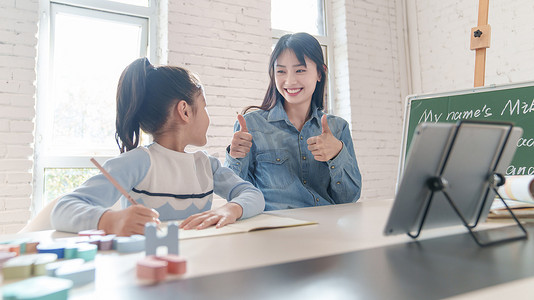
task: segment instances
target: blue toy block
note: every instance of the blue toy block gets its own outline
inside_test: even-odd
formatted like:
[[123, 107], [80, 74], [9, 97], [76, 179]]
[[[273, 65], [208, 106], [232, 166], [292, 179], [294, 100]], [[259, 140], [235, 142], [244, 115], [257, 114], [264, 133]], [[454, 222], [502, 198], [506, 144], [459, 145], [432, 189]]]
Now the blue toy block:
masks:
[[133, 235], [129, 237], [117, 237], [114, 239], [114, 243], [116, 246], [114, 247], [118, 252], [123, 253], [139, 252], [144, 250], [145, 248], [145, 236], [139, 235]]
[[38, 244], [36, 248], [38, 253], [52, 253], [56, 254], [58, 259], [64, 258], [64, 251], [67, 244], [63, 242], [52, 242], [48, 243], [42, 243]]
[[147, 256], [152, 255], [156, 255], [157, 248], [161, 246], [167, 246], [167, 254], [173, 254], [178, 255], [178, 222], [170, 222], [167, 227], [167, 236], [158, 236], [157, 231], [157, 224], [153, 222], [145, 223], [145, 235], [146, 241], [145, 250]]
[[68, 291], [73, 287], [73, 282], [70, 280], [60, 278], [56, 278], [44, 276], [36, 277], [10, 284], [3, 287], [3, 300], [35, 300], [39, 299], [56, 300], [66, 300], [68, 297]]

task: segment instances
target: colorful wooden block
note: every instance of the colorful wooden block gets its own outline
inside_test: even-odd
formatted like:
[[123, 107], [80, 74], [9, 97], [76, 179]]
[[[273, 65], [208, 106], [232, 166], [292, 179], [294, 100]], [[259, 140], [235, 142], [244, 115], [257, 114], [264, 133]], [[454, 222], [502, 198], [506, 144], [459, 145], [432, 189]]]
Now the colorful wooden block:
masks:
[[13, 258], [9, 260], [4, 263], [2, 271], [3, 271], [4, 279], [8, 279], [25, 278], [35, 275], [37, 276], [46, 274], [46, 270], [45, 266], [49, 263], [56, 261], [57, 255], [53, 253], [43, 253], [39, 254], [34, 254], [19, 256]]
[[64, 259], [72, 259], [77, 258], [78, 247], [77, 244], [68, 244], [64, 249]]
[[66, 300], [68, 297], [68, 291], [72, 288], [73, 284], [71, 280], [42, 276], [21, 281], [4, 286], [2, 292], [4, 300], [38, 300], [36, 299], [45, 300]]
[[95, 267], [93, 263], [85, 263], [80, 265], [72, 264], [63, 266], [59, 268], [55, 271], [55, 276], [59, 278], [67, 279], [72, 280], [75, 287], [87, 284], [91, 282], [94, 282], [95, 278]]
[[[26, 242], [30, 240], [27, 238], [22, 238], [20, 239], [12, 240], [8, 241], [0, 242], [1, 245], [8, 245], [12, 247], [16, 247], [17, 246], [19, 247], [18, 254], [18, 255], [26, 253]], [[16, 251], [12, 251], [10, 252], [14, 252]]]
[[186, 273], [186, 259], [182, 257], [177, 255], [169, 254], [170, 255], [158, 256], [151, 256], [151, 258], [167, 262], [167, 272], [171, 274], [180, 275]]
[[145, 257], [147, 258], [142, 259], [137, 262], [136, 269], [137, 277], [140, 279], [144, 279], [154, 281], [161, 281], [165, 279], [167, 275], [167, 262], [159, 260], [154, 259], [150, 257]]
[[16, 253], [12, 252], [0, 252], [0, 268], [2, 267], [3, 263], [4, 263], [8, 260], [16, 256]]
[[85, 260], [86, 262], [94, 260], [95, 257], [97, 253], [98, 248], [97, 245], [86, 243], [78, 243], [80, 244], [76, 244], [77, 250], [76, 258], [81, 258]]
[[100, 250], [104, 251], [113, 249], [113, 241], [116, 236], [114, 235], [107, 235], [100, 238], [99, 249]]
[[57, 256], [52, 253], [45, 253], [41, 254], [30, 254], [25, 256], [29, 257], [33, 256], [34, 258], [32, 274], [33, 276], [37, 276], [46, 275], [46, 265], [53, 262], [57, 260]]
[[95, 236], [90, 236], [87, 242], [98, 246], [98, 250], [104, 250], [102, 251], [108, 250], [112, 250], [113, 248], [113, 239], [117, 236], [115, 235], [98, 236], [94, 235]]
[[20, 245], [18, 244], [1, 244], [0, 247], [0, 252], [12, 252], [16, 253], [17, 256], [20, 255]]
[[64, 266], [75, 265], [81, 265], [85, 263], [84, 259], [78, 258], [74, 258], [76, 259], [71, 259], [53, 262], [46, 265], [46, 275], [49, 276], [54, 277], [56, 274], [57, 269]]
[[50, 242], [46, 243], [42, 243], [38, 244], [36, 248], [38, 253], [52, 253], [56, 254], [59, 259], [64, 258], [64, 251], [67, 244], [63, 242]]
[[105, 231], [101, 230], [84, 230], [84, 231], [77, 232], [79, 236], [102, 236], [106, 235]]
[[90, 238], [89, 236], [75, 236], [71, 237], [61, 238], [55, 239], [55, 242], [69, 244], [73, 244], [83, 242], [88, 242]]
[[167, 229], [167, 236], [158, 236], [157, 231], [157, 224], [153, 222], [145, 223], [145, 229], [146, 245], [145, 247], [146, 255], [156, 255], [157, 249], [161, 246], [166, 246], [168, 254], [173, 254], [178, 255], [178, 222], [169, 222]]
[[102, 236], [91, 236], [89, 240], [86, 242], [97, 246], [97, 248], [99, 248], [100, 242], [100, 237]]
[[24, 278], [29, 278], [32, 274], [32, 270], [33, 260], [29, 261], [25, 259], [21, 260], [15, 259], [16, 257], [10, 260], [9, 260], [4, 264], [2, 269], [4, 280]]
[[144, 250], [145, 248], [145, 237], [141, 235], [133, 235], [129, 237], [117, 237], [114, 239], [115, 247], [114, 247], [118, 252], [123, 253], [139, 252]]
[[36, 248], [39, 243], [38, 241], [28, 241], [27, 243], [26, 241], [25, 253], [29, 253], [29, 254], [33, 253], [37, 253], [37, 249]]

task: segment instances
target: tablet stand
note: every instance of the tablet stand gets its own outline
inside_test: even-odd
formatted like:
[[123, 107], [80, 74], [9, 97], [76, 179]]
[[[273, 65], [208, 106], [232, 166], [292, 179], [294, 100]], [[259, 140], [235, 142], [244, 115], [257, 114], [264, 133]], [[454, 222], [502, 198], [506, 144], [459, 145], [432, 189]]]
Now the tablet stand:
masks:
[[[496, 188], [505, 184], [505, 177], [501, 174], [495, 172], [510, 135], [513, 127], [513, 123], [495, 122], [484, 122], [468, 120], [464, 120], [459, 122], [454, 133], [452, 140], [447, 150], [444, 155], [444, 162], [438, 176], [429, 178], [426, 183], [427, 187], [431, 190], [431, 194], [422, 216], [417, 232], [414, 234], [407, 232], [408, 236], [415, 239], [419, 236], [428, 213], [433, 197], [435, 193], [439, 192], [443, 193], [447, 201], [458, 216], [477, 244], [482, 247], [512, 241], [519, 240], [528, 238], [527, 232], [512, 211], [498, 192]], [[487, 179], [490, 186], [486, 192], [486, 195], [478, 213], [475, 223], [473, 225], [469, 225], [465, 218], [447, 192], [448, 184], [446, 179], [442, 177], [449, 157], [462, 124], [466, 123], [477, 124], [488, 124], [505, 125], [509, 126], [508, 132], [501, 148], [497, 155], [495, 164], [492, 167], [492, 173]], [[485, 242], [476, 235], [481, 232], [487, 233], [502, 230], [502, 228], [480, 231], [473, 230], [477, 225], [482, 215], [483, 209], [486, 205], [485, 201], [489, 201], [487, 196], [490, 188], [494, 191], [514, 220], [517, 226], [521, 230], [522, 234], [504, 238], [496, 239]]]

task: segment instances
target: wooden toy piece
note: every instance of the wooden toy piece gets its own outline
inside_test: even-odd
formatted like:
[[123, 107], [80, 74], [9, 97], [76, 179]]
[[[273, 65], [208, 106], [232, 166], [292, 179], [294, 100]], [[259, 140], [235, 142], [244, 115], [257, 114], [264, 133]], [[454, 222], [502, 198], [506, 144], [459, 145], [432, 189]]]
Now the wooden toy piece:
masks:
[[86, 243], [80, 243], [76, 245], [77, 249], [77, 253], [75, 257], [84, 259], [86, 262], [94, 260], [95, 257], [97, 253], [98, 248], [97, 245]]
[[[18, 251], [18, 255], [26, 253], [26, 241], [30, 240], [28, 239], [18, 239], [9, 241], [1, 242], [0, 243], [1, 245], [0, 246], [4, 245], [13, 248], [11, 249], [15, 249], [17, 247], [18, 247]], [[13, 250], [9, 251], [12, 252], [17, 252], [17, 251]]]
[[90, 236], [90, 238], [87, 242], [87, 243], [92, 244], [97, 246], [97, 248], [100, 248], [100, 238], [103, 236]]
[[55, 262], [57, 259], [57, 255], [56, 255], [52, 253], [44, 253], [42, 254], [37, 254], [25, 255], [28, 256], [33, 256], [34, 258], [32, 273], [33, 276], [37, 276], [46, 275], [46, 266], [50, 263]]
[[49, 276], [54, 277], [56, 274], [57, 269], [58, 269], [64, 266], [76, 265], [77, 266], [84, 264], [86, 262], [82, 259], [80, 258], [76, 258], [74, 259], [70, 259], [59, 261], [53, 262], [46, 265], [46, 275]]
[[[29, 240], [28, 238], [23, 238], [19, 239], [0, 242], [0, 247], [5, 249], [5, 246], [15, 249], [18, 245], [19, 248], [18, 253], [18, 255], [26, 253], [26, 242], [30, 241]], [[12, 251], [7, 251], [10, 252], [17, 252], [14, 250], [10, 250]], [[0, 251], [3, 251], [1, 248]]]
[[33, 275], [44, 275], [46, 271], [45, 265], [54, 261], [57, 259], [57, 255], [52, 253], [43, 253], [41, 254], [33, 254], [15, 257], [11, 259], [4, 263], [2, 271], [5, 279], [27, 278]]
[[2, 269], [4, 280], [23, 278], [29, 278], [32, 274], [32, 268], [33, 260], [24, 259], [20, 260], [16, 257], [12, 259], [5, 262]]
[[73, 237], [68, 237], [55, 239], [55, 242], [69, 244], [73, 244], [83, 242], [87, 242], [90, 240], [90, 236], [71, 236]]
[[113, 239], [117, 236], [115, 235], [106, 235], [104, 236], [90, 236], [90, 237], [87, 242], [98, 246], [98, 250], [112, 250], [113, 248]]
[[167, 262], [167, 272], [171, 274], [181, 275], [182, 274], [186, 273], [186, 262], [185, 258], [182, 257], [177, 255], [169, 254], [170, 255], [158, 256], [149, 256], [152, 258], [163, 261]]
[[77, 258], [78, 247], [77, 244], [68, 244], [64, 249], [64, 259], [72, 259]]
[[12, 252], [16, 253], [17, 256], [20, 255], [20, 245], [16, 244], [3, 244], [1, 245], [0, 246], [0, 252]]
[[100, 250], [106, 251], [107, 250], [112, 250], [113, 248], [113, 241], [116, 236], [114, 235], [107, 235], [100, 238], [99, 249]]
[[145, 279], [153, 281], [161, 281], [165, 279], [167, 275], [167, 262], [161, 260], [157, 260], [151, 257], [147, 257], [138, 261], [136, 267], [136, 271], [138, 279]]
[[95, 278], [95, 265], [92, 263], [85, 263], [80, 265], [74, 264], [66, 265], [59, 268], [55, 271], [55, 276], [59, 278], [67, 279], [72, 280], [75, 287], [87, 284], [87, 283], [94, 282]]
[[56, 300], [63, 300], [68, 298], [68, 291], [72, 288], [73, 284], [71, 280], [44, 276], [40, 276], [10, 284], [3, 287], [3, 300], [35, 300], [39, 299]]
[[29, 253], [29, 254], [33, 253], [37, 253], [37, 249], [36, 248], [39, 243], [38, 241], [28, 241], [30, 242], [26, 242], [26, 246], [25, 253]]
[[50, 242], [48, 243], [42, 243], [38, 244], [36, 248], [39, 254], [40, 253], [52, 253], [56, 254], [59, 259], [64, 258], [64, 251], [67, 244], [63, 242]]
[[0, 268], [2, 267], [3, 263], [12, 258], [16, 256], [16, 253], [12, 252], [0, 252]]
[[78, 232], [79, 237], [80, 236], [104, 236], [106, 235], [105, 231], [101, 230], [85, 230]]
[[145, 248], [145, 237], [141, 235], [133, 235], [129, 237], [116, 237], [114, 240], [116, 244], [115, 248], [118, 252], [123, 253], [139, 252], [144, 250]]
[[146, 251], [146, 255], [157, 255], [157, 248], [161, 246], [167, 246], [167, 254], [173, 254], [178, 255], [178, 222], [169, 222], [167, 229], [167, 235], [158, 237], [157, 232], [157, 224], [153, 222], [145, 223]]

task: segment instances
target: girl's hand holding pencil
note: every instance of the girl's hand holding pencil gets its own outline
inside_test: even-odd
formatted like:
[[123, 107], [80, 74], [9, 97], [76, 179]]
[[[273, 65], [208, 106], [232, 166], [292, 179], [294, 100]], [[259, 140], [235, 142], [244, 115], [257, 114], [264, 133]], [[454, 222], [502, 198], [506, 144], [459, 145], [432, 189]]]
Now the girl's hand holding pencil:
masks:
[[135, 205], [132, 205], [125, 209], [116, 211], [112, 210], [106, 211], [102, 216], [98, 224], [98, 229], [103, 230], [109, 234], [111, 233], [120, 236], [130, 236], [134, 234], [144, 235], [145, 224], [149, 222], [155, 222], [159, 223], [158, 219], [159, 215], [156, 211], [139, 204]]
[[117, 211], [109, 210], [104, 213], [101, 217], [98, 224], [98, 229], [104, 230], [107, 234], [115, 234], [119, 236], [129, 236], [135, 234], [144, 234], [145, 224], [149, 222], [155, 222], [159, 224], [159, 213], [155, 210], [144, 206], [137, 203], [115, 179], [93, 158], [90, 160], [114, 186], [133, 204], [124, 210]]

